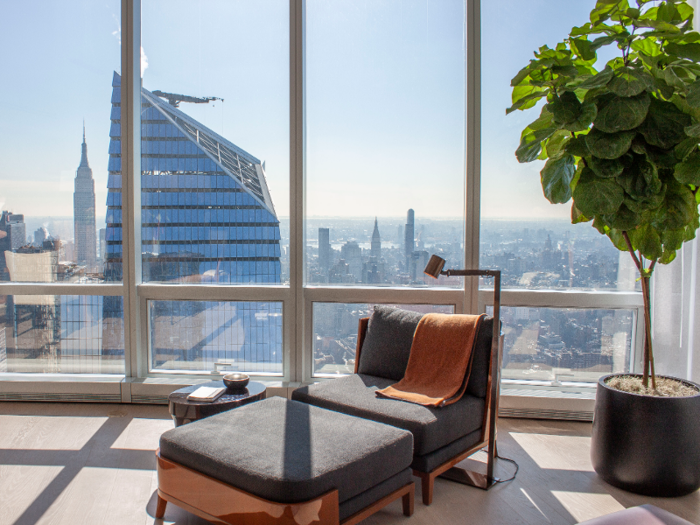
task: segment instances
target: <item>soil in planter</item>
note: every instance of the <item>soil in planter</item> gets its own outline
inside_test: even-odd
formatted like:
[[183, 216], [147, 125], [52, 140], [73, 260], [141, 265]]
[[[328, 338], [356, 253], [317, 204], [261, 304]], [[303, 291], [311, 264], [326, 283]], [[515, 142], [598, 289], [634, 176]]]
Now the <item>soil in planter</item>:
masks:
[[656, 377], [656, 390], [651, 389], [651, 378], [649, 381], [649, 388], [645, 388], [642, 383], [642, 378], [635, 376], [614, 376], [606, 381], [606, 384], [612, 388], [625, 392], [646, 395], [665, 397], [684, 397], [697, 395], [700, 391], [696, 388], [683, 382], [672, 379], [660, 377]]

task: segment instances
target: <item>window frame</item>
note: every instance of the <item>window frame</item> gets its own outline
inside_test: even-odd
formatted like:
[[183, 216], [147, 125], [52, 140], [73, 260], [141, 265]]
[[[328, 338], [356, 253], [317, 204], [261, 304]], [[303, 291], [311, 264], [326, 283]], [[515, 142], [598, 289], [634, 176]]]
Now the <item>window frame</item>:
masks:
[[[0, 398], [23, 392], [31, 394], [55, 390], [55, 382], [61, 382], [64, 392], [93, 393], [115, 396], [115, 386], [122, 402], [161, 401], [175, 386], [210, 379], [212, 374], [149, 370], [149, 329], [148, 300], [274, 301], [283, 303], [283, 376], [254, 376], [272, 385], [284, 387], [322, 380], [313, 376], [313, 306], [314, 302], [335, 303], [372, 303], [452, 305], [457, 313], [480, 313], [492, 304], [492, 292], [479, 286], [478, 278], [465, 278], [462, 288], [353, 287], [306, 285], [305, 198], [305, 97], [304, 40], [305, 0], [289, 0], [289, 159], [290, 165], [289, 198], [290, 210], [289, 285], [173, 285], [142, 282], [141, 241], [141, 125], [140, 120], [141, 0], [121, 0], [122, 45], [121, 49], [122, 83], [121, 120], [123, 280], [121, 284], [66, 284], [0, 283], [0, 295], [31, 294], [121, 296], [124, 301], [125, 376], [26, 374], [4, 374], [0, 376]], [[481, 35], [480, 0], [465, 0], [466, 24], [465, 94], [466, 98], [465, 165], [464, 268], [479, 268], [481, 145]], [[528, 306], [532, 307], [630, 309], [637, 313], [631, 362], [638, 371], [643, 337], [642, 297], [639, 292], [523, 290], [503, 289], [501, 306]]]

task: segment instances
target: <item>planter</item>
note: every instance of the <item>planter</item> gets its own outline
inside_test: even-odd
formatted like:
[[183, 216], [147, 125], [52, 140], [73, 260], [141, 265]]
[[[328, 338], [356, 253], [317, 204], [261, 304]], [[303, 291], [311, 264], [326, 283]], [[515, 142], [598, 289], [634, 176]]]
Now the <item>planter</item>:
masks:
[[[683, 496], [700, 488], [700, 394], [687, 397], [656, 397], [622, 392], [609, 387], [604, 383], [611, 375], [599, 379], [597, 389], [591, 447], [591, 457], [594, 469], [602, 479], [614, 486], [636, 493], [651, 496]], [[697, 384], [671, 377], [697, 388]]]

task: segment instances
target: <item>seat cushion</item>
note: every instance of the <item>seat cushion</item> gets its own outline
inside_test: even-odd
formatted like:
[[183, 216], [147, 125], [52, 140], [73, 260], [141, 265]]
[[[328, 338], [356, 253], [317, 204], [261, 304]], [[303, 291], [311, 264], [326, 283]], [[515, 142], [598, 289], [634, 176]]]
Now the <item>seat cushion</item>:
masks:
[[359, 373], [391, 379], [395, 382], [403, 378], [406, 369], [414, 335], [417, 326], [423, 314], [386, 306], [376, 305], [370, 318], [366, 335], [361, 350], [358, 368]]
[[375, 391], [394, 383], [393, 380], [362, 374], [356, 374], [299, 388], [293, 392], [292, 399], [329, 409], [387, 424], [410, 431], [414, 439], [414, 455], [419, 456], [428, 454], [482, 427], [485, 400], [466, 394], [456, 403], [440, 408], [432, 408], [397, 400], [376, 397]]
[[366, 491], [408, 468], [412, 460], [412, 438], [410, 433], [400, 429], [278, 397], [273, 397], [176, 428], [163, 434], [160, 440], [161, 456], [265, 499], [283, 503], [301, 502], [315, 498], [332, 489], [338, 489], [341, 503]]

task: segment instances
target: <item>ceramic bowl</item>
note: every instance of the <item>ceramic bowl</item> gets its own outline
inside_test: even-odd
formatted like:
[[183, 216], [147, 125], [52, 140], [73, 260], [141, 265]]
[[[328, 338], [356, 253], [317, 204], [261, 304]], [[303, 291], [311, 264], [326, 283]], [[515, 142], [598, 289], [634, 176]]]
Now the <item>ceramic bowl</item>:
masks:
[[226, 386], [229, 390], [236, 390], [245, 388], [248, 384], [250, 379], [248, 375], [238, 372], [228, 374], [223, 377], [223, 381]]

